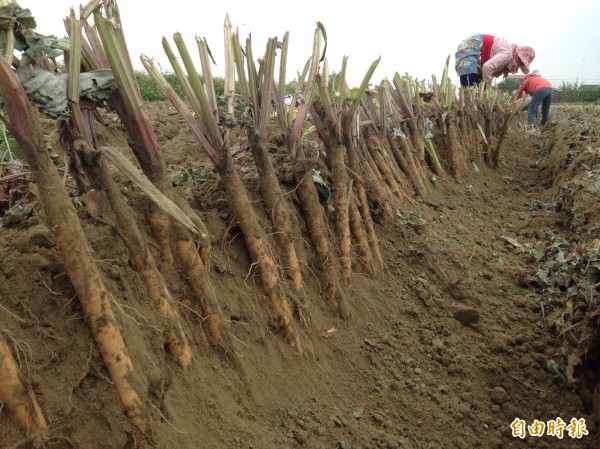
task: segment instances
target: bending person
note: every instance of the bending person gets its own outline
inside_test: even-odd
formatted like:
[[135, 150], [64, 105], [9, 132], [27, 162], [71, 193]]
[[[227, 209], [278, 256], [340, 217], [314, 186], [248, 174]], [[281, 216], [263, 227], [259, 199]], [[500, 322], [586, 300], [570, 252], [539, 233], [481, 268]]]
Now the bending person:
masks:
[[520, 98], [523, 93], [530, 94], [532, 98], [528, 108], [528, 123], [531, 125], [537, 125], [537, 114], [539, 106], [541, 105], [542, 116], [541, 125], [545, 125], [549, 117], [549, 112], [553, 97], [553, 86], [549, 81], [541, 76], [539, 70], [535, 70], [524, 79], [514, 96], [516, 98]]
[[524, 74], [529, 74], [529, 67], [535, 56], [535, 51], [530, 46], [521, 46], [509, 43], [505, 38], [486, 34], [477, 34], [469, 37], [460, 43], [455, 56], [455, 67], [462, 86], [472, 86], [483, 81], [489, 85], [494, 77], [506, 76], [510, 73], [517, 73], [520, 68]]

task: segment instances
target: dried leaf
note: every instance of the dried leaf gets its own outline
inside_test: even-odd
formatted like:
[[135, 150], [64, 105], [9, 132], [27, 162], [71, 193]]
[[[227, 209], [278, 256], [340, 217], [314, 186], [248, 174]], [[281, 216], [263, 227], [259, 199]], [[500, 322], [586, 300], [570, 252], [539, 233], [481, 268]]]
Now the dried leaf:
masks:
[[497, 235], [497, 238], [503, 240], [511, 245], [516, 248], [523, 248], [523, 246], [514, 239], [514, 238], [502, 235]]
[[85, 205], [86, 210], [88, 211], [94, 220], [112, 226], [116, 228], [118, 224], [113, 211], [110, 206], [106, 193], [92, 190], [82, 195], [82, 199]]
[[337, 329], [333, 327], [327, 330], [322, 333], [321, 332], [321, 337], [326, 338], [328, 338], [332, 336], [337, 330]]
[[378, 339], [374, 338], [366, 338], [365, 337], [364, 342], [370, 346], [377, 348], [380, 348], [381, 346]]
[[187, 214], [186, 214], [174, 203], [157, 189], [140, 170], [136, 167], [119, 152], [116, 148], [106, 146], [101, 148], [104, 155], [129, 179], [139, 188], [162, 210], [185, 227], [195, 234], [199, 234], [204, 238], [208, 238], [195, 225]]
[[106, 207], [106, 197], [100, 192], [93, 190], [82, 195], [81, 199], [82, 199], [89, 214], [95, 219], [99, 217], [103, 214]]

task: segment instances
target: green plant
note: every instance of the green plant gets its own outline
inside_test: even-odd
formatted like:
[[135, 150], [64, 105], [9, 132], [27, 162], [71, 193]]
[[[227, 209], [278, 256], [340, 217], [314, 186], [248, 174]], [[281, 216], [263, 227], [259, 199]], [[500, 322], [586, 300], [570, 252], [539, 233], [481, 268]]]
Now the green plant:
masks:
[[[136, 71], [135, 75], [141, 94], [143, 101], [160, 101], [168, 99], [152, 78], [147, 73], [140, 71]], [[172, 88], [181, 95], [185, 97], [185, 95], [177, 77], [172, 73], [164, 73], [163, 75]]]
[[1, 132], [0, 137], [0, 162], [5, 161], [16, 159], [23, 160], [24, 156], [19, 146], [17, 141], [8, 132], [4, 123], [0, 123], [0, 128]]
[[556, 87], [554, 98], [554, 102], [583, 103], [591, 103], [600, 101], [600, 86], [585, 85], [583, 82], [578, 84], [577, 82], [572, 83], [563, 81], [561, 85]]
[[0, 221], [0, 228], [21, 223], [31, 215], [33, 208], [29, 206], [17, 205], [5, 211], [4, 215]]
[[540, 292], [546, 302], [550, 304], [557, 304], [571, 302], [581, 299], [586, 303], [589, 309], [598, 307], [597, 290], [600, 283], [600, 251], [596, 248], [586, 248], [584, 244], [569, 241], [559, 236], [554, 236], [551, 243], [547, 246], [540, 242], [536, 242], [529, 246], [530, 254], [539, 264], [536, 276], [542, 287]]
[[[149, 74], [143, 71], [135, 71], [135, 75], [143, 101], [160, 101], [167, 100], [166, 96]], [[187, 96], [176, 74], [172, 72], [161, 72], [166, 81], [181, 98], [186, 100]], [[213, 77], [212, 81], [213, 83], [216, 96], [221, 106], [225, 104], [223, 100], [224, 96], [224, 78], [220, 77]], [[285, 95], [293, 95], [296, 91], [296, 82], [291, 82], [286, 84], [284, 89]], [[239, 83], [235, 83], [235, 92], [240, 93]]]
[[567, 377], [564, 368], [559, 367], [554, 360], [547, 360], [546, 367], [547, 371], [552, 374], [556, 382], [560, 386], [566, 386], [568, 383]]
[[215, 170], [211, 171], [207, 171], [205, 170], [199, 171], [192, 167], [187, 167], [189, 168], [179, 170], [172, 174], [172, 181], [175, 186], [183, 184], [190, 184], [195, 186], [198, 181], [204, 181], [208, 179], [211, 173], [215, 173]]
[[519, 79], [509, 78], [498, 83], [497, 88], [502, 92], [512, 95], [513, 92], [518, 89], [522, 81], [522, 80]]

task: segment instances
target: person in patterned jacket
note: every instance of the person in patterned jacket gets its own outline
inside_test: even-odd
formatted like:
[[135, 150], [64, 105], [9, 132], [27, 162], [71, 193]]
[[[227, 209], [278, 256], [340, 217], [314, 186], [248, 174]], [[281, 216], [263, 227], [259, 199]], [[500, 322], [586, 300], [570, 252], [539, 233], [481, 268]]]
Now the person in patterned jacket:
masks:
[[510, 73], [517, 73], [519, 69], [525, 74], [529, 74], [529, 67], [535, 56], [535, 51], [530, 46], [521, 46], [509, 43], [505, 38], [486, 34], [475, 34], [461, 42], [455, 55], [455, 67], [462, 86], [472, 86], [483, 81], [489, 85], [494, 77], [506, 76]]

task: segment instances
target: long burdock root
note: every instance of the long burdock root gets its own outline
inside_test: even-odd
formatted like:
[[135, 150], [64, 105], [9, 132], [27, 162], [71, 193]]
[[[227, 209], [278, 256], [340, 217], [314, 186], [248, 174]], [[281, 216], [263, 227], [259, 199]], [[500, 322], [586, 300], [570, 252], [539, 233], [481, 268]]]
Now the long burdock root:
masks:
[[296, 295], [303, 296], [304, 291], [304, 283], [294, 242], [292, 235], [290, 212], [275, 173], [268, 151], [266, 142], [257, 142], [252, 148], [252, 153], [259, 176], [260, 186], [266, 212], [271, 219], [275, 230], [275, 238], [279, 246], [286, 256], [287, 267]]
[[133, 264], [144, 284], [149, 297], [155, 304], [167, 323], [164, 332], [168, 351], [175, 362], [185, 369], [192, 363], [192, 352], [182, 328], [180, 318], [174, 306], [171, 295], [151, 253], [148, 248], [146, 240], [139, 227], [131, 209], [115, 183], [99, 153], [83, 140], [74, 141], [74, 147], [79, 155], [85, 170], [94, 188], [100, 191], [104, 191], [115, 215], [124, 242], [129, 251], [129, 256]]
[[409, 146], [409, 140], [405, 137], [399, 137], [397, 142], [389, 129], [386, 134], [388, 145], [393, 154], [394, 158], [402, 171], [409, 179], [416, 193], [422, 197], [426, 195], [427, 189], [421, 166], [416, 164], [414, 159], [412, 156], [412, 151]]
[[161, 252], [163, 260], [168, 263], [173, 263], [174, 257], [170, 245], [170, 229], [171, 225], [169, 217], [165, 213], [155, 206], [151, 212], [150, 223], [152, 233]]
[[89, 246], [75, 210], [64, 187], [57, 171], [47, 152], [47, 147], [42, 135], [38, 114], [30, 105], [23, 87], [8, 64], [0, 59], [0, 87], [4, 94], [9, 119], [8, 128], [16, 139], [25, 155], [34, 179], [39, 189], [41, 199], [48, 222], [48, 227], [53, 233], [68, 276], [74, 287], [83, 309], [89, 327], [96, 341], [110, 377], [116, 388], [125, 412], [133, 424], [144, 433], [148, 427], [148, 419], [136, 389], [136, 375], [112, 310], [109, 293], [104, 286], [98, 269], [90, 253]]
[[[219, 312], [211, 282], [208, 276], [205, 264], [209, 257], [210, 251], [210, 242], [205, 224], [201, 220], [181, 198], [176, 195], [169, 179], [165, 176], [166, 170], [163, 159], [159, 154], [153, 154], [152, 164], [144, 164], [140, 161], [146, 175], [160, 192], [178, 205], [201, 231], [198, 242], [188, 228], [176, 221], [171, 221], [168, 217], [164, 225], [168, 224], [169, 234], [174, 240], [176, 245], [175, 255], [185, 270], [186, 279], [191, 287], [195, 299], [201, 304], [203, 311], [203, 318], [208, 324], [211, 336], [217, 344], [222, 345], [226, 344], [220, 329], [221, 323], [218, 313]], [[155, 213], [155, 217], [161, 217]]]
[[360, 215], [363, 221], [368, 238], [368, 240], [371, 244], [373, 252], [377, 261], [379, 268], [384, 269], [384, 263], [380, 248], [378, 237], [374, 228], [373, 222], [369, 208], [368, 199], [364, 186], [362, 185], [357, 190], [357, 196], [359, 204], [359, 209]]
[[[381, 208], [384, 214], [390, 218], [394, 217], [394, 210], [398, 207], [392, 207], [392, 203], [396, 206], [398, 202], [387, 186], [380, 172], [366, 146], [366, 142], [362, 141], [361, 146], [365, 161], [361, 164], [363, 168], [365, 177], [365, 187], [365, 195], [368, 190], [368, 200], [365, 206], [370, 216], [369, 206], [371, 202]], [[361, 206], [361, 215], [364, 208]]]
[[28, 434], [40, 429], [47, 429], [47, 424], [43, 415], [40, 407], [32, 391], [26, 388], [24, 384], [21, 380], [19, 366], [8, 344], [2, 334], [0, 334], [0, 403], [4, 404], [4, 409], [11, 419], [23, 430]]
[[[369, 241], [373, 246], [373, 250], [381, 268], [383, 268], [383, 260], [379, 248], [378, 240], [374, 230], [366, 193], [364, 184], [365, 174], [363, 170], [363, 164], [360, 163], [358, 152], [360, 146], [352, 136], [350, 132], [343, 132], [343, 138], [344, 144], [347, 150], [348, 162], [354, 184], [354, 190], [356, 191], [357, 205], [351, 202], [350, 217], [350, 226], [353, 234], [358, 243], [359, 249], [369, 274], [373, 276], [374, 272], [371, 252], [369, 248]], [[366, 235], [370, 236], [368, 241]], [[364, 165], [368, 165], [365, 160]]]
[[466, 171], [468, 167], [468, 155], [464, 148], [459, 143], [457, 134], [459, 130], [459, 126], [456, 114], [452, 112], [447, 115], [443, 124], [445, 128], [446, 151], [450, 172], [452, 176], [458, 176]]
[[340, 287], [336, 269], [336, 260], [333, 256], [330, 242], [327, 236], [326, 229], [325, 220], [322, 212], [322, 208], [318, 200], [318, 195], [308, 168], [303, 163], [297, 162], [294, 167], [294, 172], [297, 185], [297, 191], [303, 214], [307, 227], [321, 266], [328, 299], [330, 302], [333, 312], [345, 319], [349, 318], [350, 314], [345, 298]]
[[352, 273], [351, 248], [351, 239], [349, 219], [348, 196], [347, 192], [349, 179], [344, 158], [344, 148], [340, 143], [331, 147], [331, 156], [332, 196], [332, 201], [335, 208], [335, 221], [342, 268], [342, 281], [345, 286], [349, 286]]
[[177, 235], [177, 253], [181, 262], [184, 266], [187, 280], [191, 288], [195, 298], [199, 301], [202, 308], [203, 319], [205, 320], [208, 326], [210, 334], [216, 344], [222, 345], [225, 344], [218, 313], [216, 297], [214, 289], [208, 277], [208, 273], [199, 255], [197, 243], [191, 238], [185, 236], [187, 230], [182, 226], [175, 223], [174, 228]]
[[278, 273], [273, 258], [269, 253], [262, 230], [259, 224], [245, 188], [233, 164], [230, 154], [226, 154], [216, 167], [223, 180], [228, 198], [253, 262], [258, 265], [258, 270], [262, 285], [267, 296], [270, 300], [273, 309], [277, 314], [287, 340], [292, 345], [302, 354], [304, 353], [299, 334], [294, 323], [290, 305], [288, 301], [284, 296], [280, 285]]
[[163, 193], [171, 198], [171, 199], [190, 219], [200, 232], [200, 234], [193, 237], [197, 239], [198, 251], [204, 266], [208, 265], [212, 247], [210, 236], [206, 225], [194, 209], [191, 208], [184, 196], [176, 194], [176, 192], [169, 186], [169, 191], [165, 190]]
[[366, 232], [356, 201], [352, 198], [350, 201], [349, 210], [349, 222], [352, 235], [357, 244], [361, 260], [367, 274], [371, 277], [374, 275], [373, 259]]
[[379, 172], [382, 176], [385, 183], [394, 196], [399, 201], [406, 200], [407, 196], [402, 190], [398, 184], [389, 166], [383, 157], [381, 147], [377, 145], [381, 142], [377, 138], [370, 137], [367, 142], [367, 146]]

